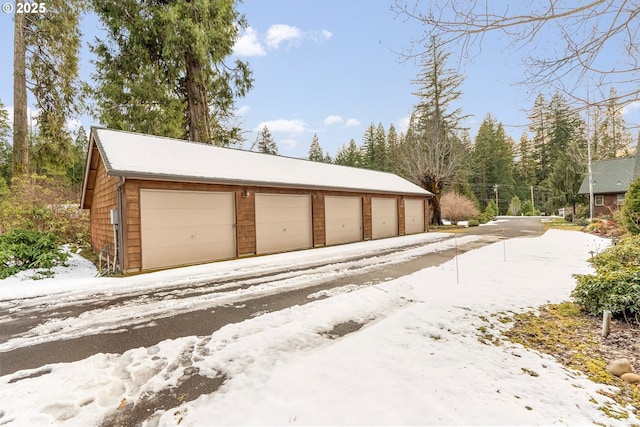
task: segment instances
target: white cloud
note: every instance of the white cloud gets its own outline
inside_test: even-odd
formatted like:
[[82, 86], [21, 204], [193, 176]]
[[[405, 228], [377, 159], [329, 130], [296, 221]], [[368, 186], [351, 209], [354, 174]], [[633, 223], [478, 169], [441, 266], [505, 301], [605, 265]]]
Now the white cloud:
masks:
[[328, 126], [339, 124], [342, 124], [344, 121], [342, 117], [338, 115], [328, 115], [324, 120], [324, 124]]
[[250, 107], [248, 106], [240, 106], [236, 111], [236, 115], [237, 115], [241, 116], [246, 114], [250, 111]]
[[258, 124], [254, 131], [259, 132], [266, 126], [271, 133], [299, 134], [304, 132], [305, 128], [305, 123], [301, 120], [292, 120], [278, 119], [276, 120], [265, 121]]
[[284, 24], [275, 24], [268, 28], [265, 42], [269, 49], [278, 49], [282, 42], [288, 41], [291, 46], [299, 43], [303, 36], [303, 32], [297, 27]]
[[626, 105], [622, 108], [621, 113], [623, 116], [635, 113], [636, 111], [640, 109], [640, 101], [635, 101]]
[[332, 33], [330, 31], [326, 30], [322, 30], [320, 33], [321, 40], [322, 39], [327, 40], [331, 38], [332, 37]]
[[240, 37], [236, 42], [234, 49], [234, 53], [239, 56], [264, 56], [268, 53], [262, 44], [259, 39], [258, 34], [255, 29], [249, 27]]
[[283, 24], [274, 24], [269, 27], [264, 38], [253, 27], [248, 27], [235, 43], [234, 50], [234, 54], [247, 57], [266, 56], [269, 50], [275, 50], [279, 48], [281, 44], [287, 42], [289, 47], [300, 45], [303, 40], [311, 40], [317, 43], [332, 38], [332, 33], [326, 29], [319, 31], [304, 31], [294, 26]]
[[361, 125], [361, 123], [358, 119], [354, 118], [350, 118], [346, 120], [345, 127], [355, 127]]

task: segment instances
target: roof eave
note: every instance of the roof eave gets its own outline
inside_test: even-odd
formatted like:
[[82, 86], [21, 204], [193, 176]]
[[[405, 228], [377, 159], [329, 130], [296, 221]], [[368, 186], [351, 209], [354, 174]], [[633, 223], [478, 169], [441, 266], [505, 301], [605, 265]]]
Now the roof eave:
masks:
[[417, 196], [430, 198], [434, 197], [432, 193], [424, 190], [425, 194], [421, 192], [407, 191], [377, 190], [372, 189], [351, 187], [338, 187], [318, 185], [312, 185], [265, 181], [239, 180], [235, 179], [213, 178], [165, 174], [160, 174], [135, 172], [124, 170], [115, 170], [111, 169], [108, 174], [110, 176], [124, 177], [128, 179], [148, 180], [157, 181], [167, 181], [197, 183], [231, 185], [284, 188], [297, 189], [308, 189], [325, 190], [345, 192], [362, 192], [378, 194], [393, 194]]

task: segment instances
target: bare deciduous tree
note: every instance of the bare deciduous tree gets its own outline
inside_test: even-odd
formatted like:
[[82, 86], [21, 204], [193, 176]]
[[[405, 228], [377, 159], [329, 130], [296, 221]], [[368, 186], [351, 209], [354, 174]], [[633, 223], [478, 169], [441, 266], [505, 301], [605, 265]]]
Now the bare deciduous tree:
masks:
[[446, 63], [449, 53], [443, 49], [441, 41], [436, 37], [430, 37], [421, 62], [421, 72], [413, 82], [420, 88], [414, 93], [419, 100], [411, 117], [406, 136], [395, 151], [395, 166], [399, 173], [435, 195], [431, 204], [434, 211], [433, 222], [441, 225], [440, 198], [446, 186], [450, 184], [457, 170], [461, 167], [466, 151], [461, 134], [464, 130], [460, 128], [461, 114], [459, 109], [451, 111], [450, 105], [461, 96], [460, 87], [464, 78], [455, 71], [446, 67]]
[[[617, 95], [616, 102], [623, 105], [640, 99], [640, 87], [637, 83], [640, 72], [639, 26], [640, 12], [640, 0], [594, 0], [588, 3], [560, 0], [509, 2], [453, 0], [422, 2], [414, 0], [396, 0], [394, 10], [408, 19], [417, 20], [442, 37], [445, 42], [460, 45], [462, 57], [475, 56], [482, 48], [483, 39], [490, 33], [505, 35], [511, 40], [511, 47], [515, 50], [528, 49], [533, 53], [526, 58], [526, 74], [523, 82], [535, 88], [551, 85], [587, 105], [594, 104], [580, 95], [577, 89], [586, 81], [594, 81], [592, 88], [601, 89], [600, 105], [609, 101], [609, 87], [626, 88]], [[548, 35], [553, 35], [554, 45], [549, 49], [541, 43]], [[611, 62], [612, 57], [616, 58], [616, 63]]]

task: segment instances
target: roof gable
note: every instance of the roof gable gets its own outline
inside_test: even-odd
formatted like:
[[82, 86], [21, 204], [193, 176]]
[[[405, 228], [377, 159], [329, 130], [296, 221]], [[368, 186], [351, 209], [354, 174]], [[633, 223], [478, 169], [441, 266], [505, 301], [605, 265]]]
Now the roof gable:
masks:
[[[625, 158], [617, 158], [598, 161], [592, 163], [593, 191], [596, 194], [611, 193], [622, 193], [626, 192], [630, 184], [634, 179], [634, 169], [636, 160], [634, 156]], [[589, 194], [588, 175], [584, 178], [579, 190], [579, 194]]]
[[[88, 167], [92, 156], [99, 153], [109, 175], [130, 178], [196, 182], [300, 188], [311, 188], [382, 193], [394, 193], [432, 196], [429, 192], [399, 176], [389, 173], [253, 152], [155, 136], [91, 127]], [[83, 202], [87, 188], [92, 187], [86, 172], [83, 188]]]

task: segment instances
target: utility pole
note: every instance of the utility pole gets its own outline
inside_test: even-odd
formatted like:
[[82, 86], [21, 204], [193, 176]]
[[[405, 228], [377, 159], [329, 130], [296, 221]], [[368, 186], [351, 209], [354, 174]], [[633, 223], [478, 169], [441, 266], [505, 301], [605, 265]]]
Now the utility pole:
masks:
[[493, 187], [495, 194], [496, 207], [499, 215], [500, 211], [499, 210], [499, 206], [498, 189], [499, 185], [498, 184], [494, 184], [494, 187]]
[[536, 214], [535, 213], [534, 195], [533, 189], [533, 185], [530, 186], [531, 193], [531, 197], [532, 211], [532, 215]]
[[590, 135], [590, 122], [589, 105], [590, 107], [589, 98], [589, 89], [587, 84], [587, 107], [586, 111], [587, 117], [587, 149], [588, 175], [589, 197], [589, 210], [590, 214], [589, 218], [592, 222], [594, 214], [594, 200], [593, 187], [592, 164], [591, 152]]

